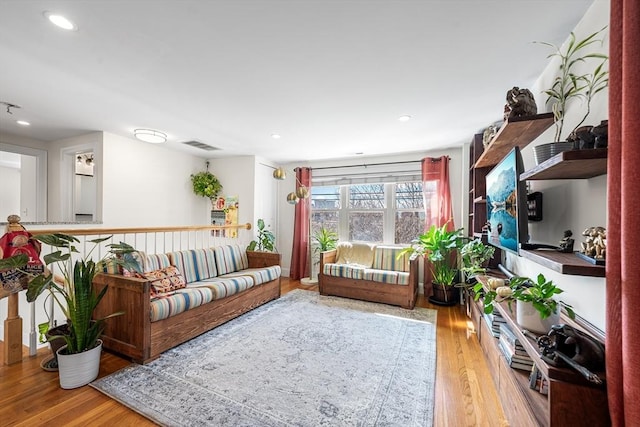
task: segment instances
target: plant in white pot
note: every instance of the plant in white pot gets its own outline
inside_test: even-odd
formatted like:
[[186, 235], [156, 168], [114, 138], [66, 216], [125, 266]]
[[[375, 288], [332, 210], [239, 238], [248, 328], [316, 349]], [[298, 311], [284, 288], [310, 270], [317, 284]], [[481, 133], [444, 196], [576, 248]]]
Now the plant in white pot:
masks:
[[510, 311], [513, 311], [512, 301], [516, 301], [516, 322], [524, 329], [542, 334], [548, 333], [552, 325], [560, 323], [560, 308], [563, 307], [570, 318], [576, 318], [572, 306], [554, 298], [564, 291], [557, 287], [551, 280], [547, 280], [543, 274], [539, 274], [536, 281], [529, 278], [515, 276], [509, 279], [508, 285], [494, 289], [484, 290], [482, 283], [476, 284], [474, 288], [476, 300], [483, 296], [484, 309], [485, 313], [492, 313], [494, 309], [494, 304], [507, 301]]
[[[100, 319], [93, 319], [94, 310], [100, 302], [107, 290], [106, 286], [98, 293], [93, 286], [93, 278], [110, 264], [116, 264], [131, 270], [138, 270], [138, 264], [131, 254], [136, 250], [126, 243], [110, 244], [106, 245], [108, 250], [104, 257], [96, 262], [91, 259], [92, 252], [102, 243], [111, 238], [111, 236], [88, 241], [95, 246], [83, 257], [74, 259], [73, 254], [79, 252], [75, 246], [80, 241], [74, 236], [58, 233], [38, 235], [34, 238], [59, 250], [43, 257], [45, 265], [58, 267], [63, 277], [57, 276], [48, 270], [30, 279], [27, 290], [27, 301], [32, 302], [47, 289], [62, 311], [67, 320], [67, 331], [63, 336], [54, 335], [49, 337], [50, 340], [62, 337], [65, 341], [65, 345], [57, 351], [60, 383], [61, 387], [67, 389], [83, 386], [94, 380], [98, 375], [102, 343], [99, 338], [104, 328], [104, 322], [107, 318], [123, 314], [122, 312], [115, 313]], [[15, 269], [24, 266], [28, 261], [24, 255], [18, 255], [7, 260]], [[8, 268], [1, 264], [0, 268]]]

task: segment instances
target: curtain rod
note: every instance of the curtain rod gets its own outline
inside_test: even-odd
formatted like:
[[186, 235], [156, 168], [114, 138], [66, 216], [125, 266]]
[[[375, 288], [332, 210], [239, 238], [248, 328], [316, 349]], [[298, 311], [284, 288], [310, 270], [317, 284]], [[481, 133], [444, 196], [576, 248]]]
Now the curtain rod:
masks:
[[[380, 166], [383, 165], [404, 164], [413, 163], [421, 163], [423, 160], [415, 160], [413, 161], [409, 161], [387, 162], [383, 163], [359, 164], [354, 165], [336, 166], [323, 167], [311, 168], [309, 169], [315, 170], [336, 169], [356, 167]], [[440, 161], [437, 157], [432, 161]], [[448, 156], [447, 158], [451, 159]]]

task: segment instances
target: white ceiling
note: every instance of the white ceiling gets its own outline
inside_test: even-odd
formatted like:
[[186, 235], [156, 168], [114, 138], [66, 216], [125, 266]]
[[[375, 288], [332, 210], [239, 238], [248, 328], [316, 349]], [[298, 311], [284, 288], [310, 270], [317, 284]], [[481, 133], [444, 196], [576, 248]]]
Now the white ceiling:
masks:
[[[513, 86], [531, 87], [546, 65], [548, 49], [532, 41], [563, 42], [591, 4], [593, 0], [460, 0], [367, 0], [195, 0], [86, 0], [82, 1], [0, 0], [0, 100], [22, 106], [10, 115], [0, 110], [0, 131], [50, 141], [100, 130], [132, 138], [133, 129], [143, 127], [161, 130], [170, 136], [166, 146], [204, 157], [256, 155], [279, 162], [314, 160], [421, 151], [462, 145], [482, 128], [501, 118], [505, 92]], [[44, 10], [64, 14], [78, 25], [78, 31], [68, 33], [50, 24], [43, 16]], [[180, 143], [194, 139], [221, 149], [210, 153]], [[32, 122], [28, 128], [16, 125], [17, 118]], [[414, 118], [404, 123], [396, 119], [405, 114]], [[270, 138], [274, 132], [283, 136], [277, 140]]]

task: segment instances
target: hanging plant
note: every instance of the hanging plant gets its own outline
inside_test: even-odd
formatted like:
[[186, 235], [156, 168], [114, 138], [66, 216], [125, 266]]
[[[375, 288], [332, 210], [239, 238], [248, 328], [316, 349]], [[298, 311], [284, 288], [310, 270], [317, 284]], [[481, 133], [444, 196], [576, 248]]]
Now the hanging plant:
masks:
[[212, 173], [208, 171], [208, 161], [207, 163], [207, 170], [205, 171], [190, 175], [194, 193], [199, 196], [206, 197], [210, 199], [215, 199], [223, 188], [220, 182]]

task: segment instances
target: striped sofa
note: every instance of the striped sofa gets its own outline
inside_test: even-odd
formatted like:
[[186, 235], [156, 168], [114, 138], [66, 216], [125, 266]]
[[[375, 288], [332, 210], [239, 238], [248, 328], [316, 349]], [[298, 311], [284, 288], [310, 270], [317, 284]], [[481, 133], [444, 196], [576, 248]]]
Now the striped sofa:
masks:
[[178, 251], [161, 254], [140, 254], [139, 259], [143, 273], [136, 278], [117, 274], [104, 274], [97, 276], [93, 283], [97, 290], [107, 285], [109, 289], [96, 311], [97, 318], [116, 311], [124, 311], [124, 315], [108, 319], [102, 338], [104, 347], [129, 357], [139, 363], [145, 363], [156, 358], [163, 352], [271, 300], [280, 297], [280, 254], [246, 251], [237, 244], [218, 247]]
[[334, 250], [321, 252], [318, 280], [320, 294], [338, 296], [396, 305], [409, 309], [414, 309], [418, 291], [418, 258], [406, 255], [398, 257], [402, 247], [375, 245], [363, 243], [340, 242]]

